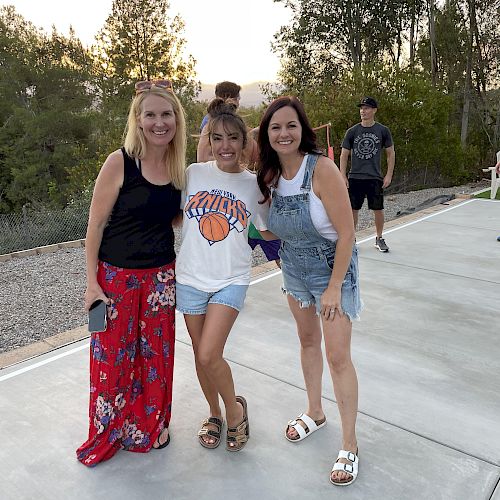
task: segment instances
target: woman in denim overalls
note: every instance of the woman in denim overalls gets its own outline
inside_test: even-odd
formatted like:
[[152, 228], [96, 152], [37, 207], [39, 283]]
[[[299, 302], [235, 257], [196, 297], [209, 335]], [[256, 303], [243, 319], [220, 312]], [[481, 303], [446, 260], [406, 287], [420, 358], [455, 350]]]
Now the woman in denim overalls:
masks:
[[299, 442], [327, 423], [321, 402], [322, 358], [321, 344], [323, 331], [327, 359], [332, 378], [342, 424], [342, 447], [330, 475], [332, 484], [346, 486], [356, 479], [358, 468], [358, 449], [355, 430], [358, 397], [357, 378], [351, 359], [350, 348], [352, 320], [358, 319], [361, 306], [358, 284], [358, 267], [353, 218], [346, 186], [336, 165], [328, 158], [319, 154], [316, 144], [316, 136], [309, 123], [302, 104], [297, 98], [284, 96], [273, 101], [266, 110], [259, 127], [260, 167], [258, 182], [265, 199], [271, 198], [268, 229], [282, 240], [280, 251], [283, 275], [283, 288], [296, 323], [301, 346], [301, 361], [308, 398], [308, 410], [288, 423], [284, 436], [291, 442]]

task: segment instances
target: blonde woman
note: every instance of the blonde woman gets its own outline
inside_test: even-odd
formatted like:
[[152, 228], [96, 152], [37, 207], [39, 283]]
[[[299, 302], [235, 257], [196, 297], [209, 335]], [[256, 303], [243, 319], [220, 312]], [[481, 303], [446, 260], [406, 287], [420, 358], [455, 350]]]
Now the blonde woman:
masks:
[[77, 459], [90, 467], [110, 458], [120, 449], [135, 452], [147, 452], [152, 448], [163, 448], [171, 441], [168, 430], [171, 414], [175, 329], [175, 258], [172, 222], [179, 213], [181, 194], [185, 181], [186, 130], [184, 112], [168, 80], [139, 81], [130, 108], [125, 134], [124, 147], [110, 154], [97, 177], [90, 209], [86, 243], [87, 288], [85, 294], [85, 306], [87, 311], [94, 302], [101, 300], [107, 304], [107, 326], [105, 332], [92, 333], [90, 355], [90, 382], [89, 433], [87, 441], [77, 449]]

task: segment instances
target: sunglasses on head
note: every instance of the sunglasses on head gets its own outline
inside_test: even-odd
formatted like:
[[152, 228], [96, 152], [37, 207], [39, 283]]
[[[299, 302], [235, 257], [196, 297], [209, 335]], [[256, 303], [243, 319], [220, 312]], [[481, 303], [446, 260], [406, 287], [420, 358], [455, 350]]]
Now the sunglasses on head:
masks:
[[164, 89], [168, 91], [173, 92], [172, 82], [169, 80], [160, 79], [158, 80], [144, 81], [140, 81], [135, 84], [135, 89], [136, 95], [148, 90], [150, 90], [153, 86]]

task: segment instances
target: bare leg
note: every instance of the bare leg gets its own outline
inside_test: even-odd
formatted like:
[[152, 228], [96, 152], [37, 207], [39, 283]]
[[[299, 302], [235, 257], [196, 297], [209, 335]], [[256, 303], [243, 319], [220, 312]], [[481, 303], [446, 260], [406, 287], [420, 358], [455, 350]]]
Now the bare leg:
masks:
[[[322, 334], [321, 333], [320, 321], [315, 311], [315, 306], [311, 306], [307, 308], [301, 308], [297, 301], [288, 295], [288, 303], [297, 325], [297, 331], [301, 346], [301, 364], [308, 397], [308, 410], [305, 412], [314, 420], [320, 420], [324, 418], [321, 399], [321, 392], [323, 365], [323, 359], [321, 347]], [[298, 435], [296, 431], [292, 427], [288, 427], [287, 432], [287, 436], [291, 439], [296, 439]]]
[[357, 229], [358, 219], [359, 210], [354, 210], [353, 208], [352, 212], [354, 221], [354, 225], [355, 229]]
[[238, 311], [228, 306], [217, 304], [209, 304], [197, 353], [198, 362], [210, 381], [221, 396], [225, 405], [227, 422], [229, 427], [235, 427], [240, 424], [243, 419], [243, 409], [241, 404], [237, 403], [231, 370], [228, 364], [223, 357], [223, 353], [226, 341], [230, 331], [238, 315]]
[[384, 224], [384, 211], [382, 210], [374, 210], [374, 217], [377, 236], [378, 238], [382, 237]]
[[[342, 449], [357, 453], [357, 441], [355, 429], [358, 405], [358, 385], [356, 372], [351, 359], [351, 352], [350, 348], [352, 325], [347, 316], [336, 313], [334, 320], [330, 321], [323, 320], [323, 330], [325, 341], [326, 355], [331, 375], [342, 424]], [[343, 481], [349, 479], [350, 475], [342, 471], [335, 471], [332, 475], [332, 480]], [[348, 462], [342, 458], [340, 462]]]
[[[195, 355], [195, 362], [196, 370], [199, 382], [206, 399], [209, 405], [210, 416], [222, 418], [222, 414], [219, 402], [219, 394], [215, 386], [210, 380], [204, 369], [199, 363], [197, 355], [201, 341], [203, 328], [205, 321], [205, 315], [184, 315], [187, 328], [192, 341], [193, 350]], [[215, 439], [210, 436], [204, 436], [203, 439], [210, 444], [215, 444]], [[217, 428], [209, 423], [208, 428], [213, 430], [217, 430]]]

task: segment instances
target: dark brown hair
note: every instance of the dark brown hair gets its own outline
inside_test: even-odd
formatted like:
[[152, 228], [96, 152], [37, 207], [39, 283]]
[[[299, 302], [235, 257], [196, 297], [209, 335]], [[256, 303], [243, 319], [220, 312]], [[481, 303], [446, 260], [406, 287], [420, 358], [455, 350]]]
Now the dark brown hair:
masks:
[[305, 112], [304, 106], [298, 98], [294, 96], [280, 96], [270, 103], [263, 116], [259, 126], [258, 141], [260, 161], [257, 177], [258, 184], [261, 191], [264, 196], [264, 201], [268, 200], [271, 194], [270, 187], [275, 187], [282, 172], [282, 169], [279, 158], [276, 152], [272, 147], [269, 140], [268, 131], [269, 125], [274, 114], [283, 107], [290, 106], [295, 110], [302, 128], [302, 135], [299, 150], [302, 154], [311, 153], [321, 154], [316, 142], [316, 134], [312, 128]]
[[215, 96], [223, 99], [232, 98], [239, 98], [241, 89], [241, 86], [233, 82], [228, 81], [224, 81], [218, 83], [215, 88]]
[[207, 127], [210, 143], [211, 141], [211, 137], [215, 128], [218, 123], [222, 123], [224, 130], [228, 133], [228, 127], [231, 126], [235, 128], [240, 132], [243, 139], [243, 149], [247, 143], [247, 128], [241, 117], [236, 114], [237, 105], [229, 99], [227, 101], [221, 98], [216, 97], [216, 98], [212, 100], [208, 106], [207, 110], [210, 118]]

